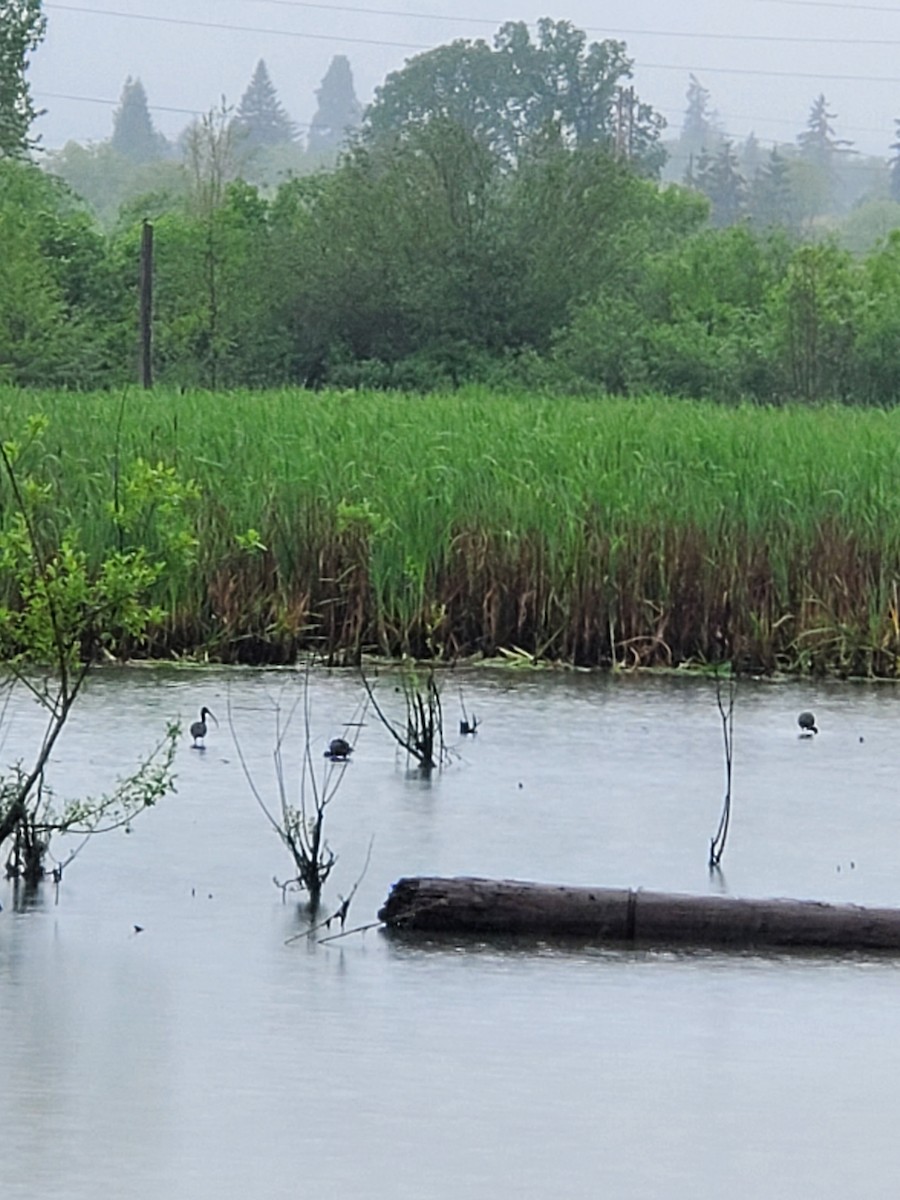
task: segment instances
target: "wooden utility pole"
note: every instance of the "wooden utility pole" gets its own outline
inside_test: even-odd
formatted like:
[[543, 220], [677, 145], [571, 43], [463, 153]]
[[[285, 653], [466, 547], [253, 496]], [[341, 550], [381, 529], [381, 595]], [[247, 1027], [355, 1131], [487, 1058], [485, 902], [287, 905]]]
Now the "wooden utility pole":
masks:
[[152, 388], [152, 303], [153, 281], [153, 228], [151, 223], [145, 219], [142, 228], [140, 263], [140, 309], [139, 314], [140, 336], [139, 367], [140, 384], [144, 388]]
[[620, 158], [632, 159], [634, 148], [635, 107], [636, 101], [634, 87], [624, 88], [617, 88], [614, 108], [615, 130], [614, 144], [616, 156]]

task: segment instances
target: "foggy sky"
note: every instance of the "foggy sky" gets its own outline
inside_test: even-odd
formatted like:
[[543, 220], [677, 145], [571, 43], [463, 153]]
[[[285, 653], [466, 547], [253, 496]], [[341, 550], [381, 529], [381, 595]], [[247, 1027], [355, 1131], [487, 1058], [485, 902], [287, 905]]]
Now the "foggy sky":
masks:
[[173, 138], [197, 115], [221, 104], [237, 105], [260, 58], [264, 59], [282, 104], [301, 127], [314, 116], [316, 91], [335, 53], [349, 57], [359, 100], [366, 105], [385, 76], [415, 54], [457, 38], [482, 38], [489, 42], [501, 24], [511, 19], [534, 23], [541, 15], [570, 21], [596, 41], [609, 37], [624, 41], [635, 64], [634, 81], [638, 95], [668, 118], [670, 136], [681, 128], [690, 71], [708, 89], [724, 130], [739, 140], [752, 131], [764, 145], [795, 141], [819, 92], [827, 97], [837, 136], [852, 141], [859, 152], [888, 156], [900, 107], [900, 6], [885, 0], [690, 0], [675, 6], [668, 0], [631, 0], [626, 4], [568, 0], [558, 5], [507, 0], [390, 0], [302, 3], [298, 0], [64, 0], [45, 4], [49, 33], [32, 60], [29, 78], [35, 103], [48, 111], [35, 126], [45, 148], [57, 148], [68, 140], [99, 141], [110, 136], [114, 109], [128, 75], [142, 80], [157, 129]]

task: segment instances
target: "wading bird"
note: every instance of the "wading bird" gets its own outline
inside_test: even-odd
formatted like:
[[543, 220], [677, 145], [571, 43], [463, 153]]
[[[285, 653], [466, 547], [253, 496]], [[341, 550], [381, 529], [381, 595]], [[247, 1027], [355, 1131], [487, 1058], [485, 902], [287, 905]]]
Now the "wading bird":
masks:
[[809, 711], [802, 711], [798, 717], [798, 724], [801, 731], [801, 735], [806, 737], [819, 733], [815, 721], [815, 717], [813, 713]]
[[200, 709], [200, 716], [199, 720], [192, 723], [190, 727], [190, 733], [193, 739], [193, 747], [198, 748], [203, 748], [202, 743], [207, 733], [206, 717], [209, 716], [218, 723], [213, 713], [205, 706]]
[[339, 737], [331, 740], [325, 756], [334, 761], [347, 761], [353, 749], [349, 742], [343, 738]]

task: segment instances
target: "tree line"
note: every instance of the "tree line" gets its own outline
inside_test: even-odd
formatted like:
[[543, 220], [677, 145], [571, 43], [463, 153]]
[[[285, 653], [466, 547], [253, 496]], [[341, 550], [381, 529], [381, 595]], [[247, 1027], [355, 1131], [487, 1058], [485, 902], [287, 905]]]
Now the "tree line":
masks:
[[[616, 41], [592, 43], [568, 22], [544, 19], [533, 38], [524, 22], [504, 24], [491, 43], [460, 40], [417, 56], [385, 79], [333, 167], [265, 185], [248, 180], [248, 152], [292, 137], [292, 126], [261, 63], [237, 111], [212, 110], [184, 134], [177, 187], [163, 186], [123, 203], [114, 224], [104, 229], [61, 178], [38, 168], [28, 155], [27, 91], [19, 71], [21, 119], [0, 156], [0, 216], [5, 252], [0, 264], [0, 380], [30, 386], [119, 387], [135, 376], [139, 248], [143, 221], [155, 225], [154, 364], [158, 381], [183, 387], [316, 386], [428, 389], [470, 382], [630, 394], [646, 391], [771, 402], [792, 398], [890, 404], [897, 388], [893, 348], [900, 319], [899, 233], [860, 257], [784, 218], [777, 201], [789, 188], [789, 164], [768, 163], [768, 210], [761, 202], [752, 219], [737, 205], [730, 222], [704, 189], [728, 144], [707, 150], [706, 93], [692, 80], [686, 129], [698, 148], [685, 181], [664, 183], [664, 120], [635, 94], [625, 45]], [[115, 129], [126, 147], [160, 148], [139, 89], [134, 82]], [[828, 171], [842, 149], [822, 97], [799, 151]], [[19, 43], [19, 65], [42, 29], [33, 22]], [[37, 20], [41, 5], [17, 0]], [[349, 96], [344, 82], [328, 94]]]

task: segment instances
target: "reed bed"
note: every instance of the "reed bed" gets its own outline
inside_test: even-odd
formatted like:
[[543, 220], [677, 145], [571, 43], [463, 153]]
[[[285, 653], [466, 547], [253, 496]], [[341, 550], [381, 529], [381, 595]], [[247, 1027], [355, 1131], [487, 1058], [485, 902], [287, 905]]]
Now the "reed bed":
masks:
[[227, 661], [289, 661], [305, 648], [350, 661], [363, 652], [443, 658], [500, 653], [600, 667], [708, 663], [727, 656], [746, 669], [895, 675], [900, 646], [900, 410], [733, 407], [669, 399], [564, 399], [469, 390], [450, 395], [398, 396], [379, 393], [128, 393], [124, 396], [29, 393], [0, 389], [2, 427], [9, 437], [25, 414], [39, 410], [51, 419], [47, 445], [59, 503], [77, 523], [86, 549], [99, 558], [115, 536], [105, 509], [118, 466], [137, 456], [174, 466], [200, 486], [195, 518], [199, 551], [193, 566], [167, 575], [160, 597], [169, 616], [141, 652], [158, 656], [202, 654]]

